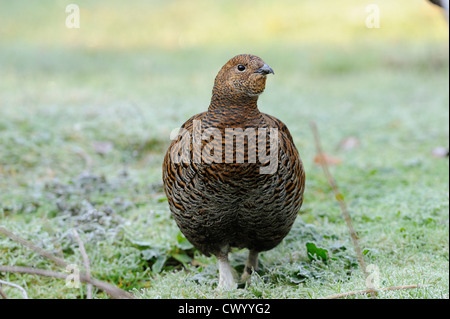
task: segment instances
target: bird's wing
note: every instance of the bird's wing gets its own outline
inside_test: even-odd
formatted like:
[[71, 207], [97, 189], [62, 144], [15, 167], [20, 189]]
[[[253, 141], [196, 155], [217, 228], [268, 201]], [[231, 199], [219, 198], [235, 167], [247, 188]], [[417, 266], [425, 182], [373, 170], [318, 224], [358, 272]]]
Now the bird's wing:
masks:
[[[181, 126], [181, 130], [176, 138], [174, 139], [169, 147], [164, 159], [163, 166], [163, 181], [166, 194], [170, 204], [177, 205], [173, 200], [173, 192], [174, 188], [183, 188], [188, 185], [197, 172], [198, 171], [191, 166], [196, 164], [192, 162], [193, 155], [192, 136], [194, 127], [193, 126], [194, 120], [201, 120], [207, 112], [203, 112], [193, 116]], [[182, 150], [187, 150], [189, 154], [184, 154], [189, 157], [189, 163], [176, 161], [173, 159], [184, 151]]]
[[279, 133], [279, 139], [280, 143], [279, 150], [279, 169], [284, 170], [284, 173], [278, 173], [284, 181], [284, 187], [288, 190], [295, 188], [297, 193], [302, 196], [305, 184], [305, 173], [299, 153], [293, 141], [293, 139], [286, 125], [280, 120], [268, 114], [262, 113], [264, 120], [269, 127], [277, 128]]

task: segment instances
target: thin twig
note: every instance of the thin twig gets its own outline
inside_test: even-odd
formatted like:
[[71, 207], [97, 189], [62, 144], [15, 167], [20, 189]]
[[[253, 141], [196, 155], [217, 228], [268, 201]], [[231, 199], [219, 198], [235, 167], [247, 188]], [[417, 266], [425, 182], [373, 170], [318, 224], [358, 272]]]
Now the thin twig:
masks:
[[[22, 287], [16, 284], [1, 280], [0, 281], [0, 286], [1, 284], [6, 285], [8, 285], [15, 288], [19, 289], [21, 291], [24, 298], [24, 299], [28, 299], [28, 296], [26, 290]], [[3, 296], [6, 297], [6, 296], [7, 295]]]
[[[108, 283], [86, 276], [86, 274], [80, 273], [79, 281], [89, 283], [107, 293], [112, 297], [116, 299], [134, 299], [133, 295], [127, 292]], [[63, 273], [36, 268], [25, 267], [19, 266], [0, 266], [0, 272], [23, 273], [31, 274], [49, 277], [61, 279], [66, 279], [68, 275]]]
[[336, 199], [339, 204], [351, 237], [355, 251], [357, 254], [360, 267], [366, 279], [366, 284], [369, 289], [338, 294], [325, 297], [322, 299], [336, 299], [351, 296], [358, 294], [370, 294], [372, 298], [376, 298], [378, 291], [384, 291], [419, 288], [423, 287], [423, 285], [407, 285], [375, 289], [372, 282], [369, 277], [364, 259], [352, 221], [346, 204], [343, 196], [339, 189], [335, 180], [330, 172], [321, 146], [317, 125], [313, 122], [311, 122], [311, 126], [314, 136], [317, 154], [320, 158], [320, 164], [333, 191]]
[[311, 121], [311, 127], [314, 136], [317, 154], [320, 158], [320, 164], [328, 181], [328, 182], [332, 189], [336, 199], [340, 205], [341, 211], [348, 228], [358, 260], [358, 262], [366, 280], [366, 284], [368, 285], [369, 291], [372, 297], [376, 297], [376, 292], [371, 281], [368, 277], [369, 276], [361, 249], [359, 245], [358, 238], [355, 231], [344, 197], [340, 191], [335, 180], [331, 174], [327, 165], [321, 145], [320, 139], [316, 123]]
[[[25, 246], [44, 257], [49, 259], [59, 266], [66, 268], [69, 264], [63, 260], [36, 246], [30, 242], [16, 235], [3, 227], [0, 227], [0, 233]], [[134, 298], [133, 295], [121, 289], [101, 281], [94, 278], [88, 278], [85, 273], [80, 273], [80, 281], [89, 283], [108, 293], [114, 298], [126, 299]], [[0, 266], [0, 271], [12, 272], [18, 272], [35, 274], [63, 279], [66, 279], [67, 275], [66, 274], [27, 267], [20, 267]]]
[[0, 234], [2, 234], [11, 239], [27, 247], [33, 251], [46, 258], [49, 259], [59, 266], [66, 268], [68, 264], [62, 259], [57, 257], [28, 241], [16, 235], [3, 227], [0, 227]]
[[[366, 290], [354, 291], [343, 293], [327, 296], [320, 299], [337, 299], [351, 296], [359, 294], [369, 294], [373, 293], [373, 289], [368, 289]], [[378, 289], [378, 291], [388, 291], [406, 289], [422, 288], [425, 286], [421, 285], [402, 285], [404, 286], [386, 287]]]
[[[82, 256], [83, 262], [85, 268], [86, 276], [91, 279], [90, 266], [90, 262], [83, 243], [76, 229], [73, 229], [73, 234], [78, 243], [80, 252]], [[92, 299], [92, 284], [87, 283], [87, 299]]]

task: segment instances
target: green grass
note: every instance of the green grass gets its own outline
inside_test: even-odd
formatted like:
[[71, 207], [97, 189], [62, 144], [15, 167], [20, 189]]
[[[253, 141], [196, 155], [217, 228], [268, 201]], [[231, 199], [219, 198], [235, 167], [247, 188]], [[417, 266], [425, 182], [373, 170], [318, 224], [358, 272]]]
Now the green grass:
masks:
[[[381, 29], [366, 29], [366, 5], [375, 1], [275, 1], [248, 2], [228, 1], [132, 1], [132, 5], [110, 0], [107, 4], [80, 0], [81, 29], [65, 29], [65, 1], [41, 1], [38, 5], [23, 1], [0, 2], [0, 225], [73, 263], [82, 264], [82, 258], [70, 229], [77, 228], [85, 244], [94, 276], [146, 298], [314, 298], [366, 288], [343, 218], [320, 167], [314, 164], [315, 149], [309, 121], [317, 121], [324, 149], [343, 163], [331, 168], [348, 204], [368, 264], [376, 265], [380, 287], [422, 283], [424, 288], [379, 293], [380, 298], [449, 298], [449, 159], [432, 157], [433, 148], [449, 146], [449, 108], [448, 26], [438, 9], [418, 0], [376, 1], [381, 11]], [[305, 165], [307, 179], [304, 205], [290, 235], [276, 248], [260, 255], [261, 270], [249, 287], [225, 293], [218, 292], [216, 260], [201, 255], [183, 238], [172, 219], [162, 189], [161, 166], [171, 130], [181, 125], [189, 116], [207, 109], [215, 73], [233, 55], [245, 52], [260, 55], [275, 71], [259, 101], [260, 109], [283, 120], [288, 125]], [[85, 288], [68, 288], [62, 280], [34, 276], [2, 273], [0, 279], [24, 286], [32, 298], [85, 298]], [[0, 264], [59, 270], [55, 265], [11, 240], [0, 236]], [[307, 242], [327, 250], [327, 261], [308, 258]], [[236, 251], [230, 262], [237, 271], [242, 271], [246, 251]], [[337, 146], [347, 137], [356, 137], [361, 145], [346, 151]], [[18, 290], [4, 286], [7, 296], [21, 298]], [[103, 292], [95, 291], [95, 298], [108, 298]], [[99, 142], [111, 148], [102, 154]]]

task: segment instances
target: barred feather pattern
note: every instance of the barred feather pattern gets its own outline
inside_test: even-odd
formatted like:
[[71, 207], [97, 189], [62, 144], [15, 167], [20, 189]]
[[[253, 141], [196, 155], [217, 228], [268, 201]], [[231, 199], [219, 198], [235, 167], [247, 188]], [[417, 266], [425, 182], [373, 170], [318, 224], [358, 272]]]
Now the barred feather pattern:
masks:
[[[302, 205], [305, 182], [305, 174], [301, 160], [288, 128], [277, 118], [260, 112], [257, 106], [258, 95], [264, 91], [266, 76], [249, 72], [248, 78], [235, 71], [235, 65], [245, 64], [248, 70], [257, 70], [266, 64], [259, 58], [249, 55], [240, 55], [230, 60], [221, 70], [216, 78], [211, 102], [208, 111], [195, 115], [183, 124], [181, 134], [173, 140], [165, 156], [163, 164], [163, 183], [172, 215], [182, 233], [196, 248], [206, 255], [223, 253], [224, 247], [246, 248], [258, 252], [269, 250], [278, 245], [289, 232]], [[231, 142], [225, 138], [227, 128], [258, 129], [265, 128], [268, 132], [271, 127], [278, 130], [278, 149], [276, 168], [272, 174], [260, 174], [260, 168], [268, 164], [257, 159], [253, 162], [249, 161], [250, 154], [259, 154], [259, 147], [265, 147], [267, 156], [270, 150], [268, 134], [265, 142], [249, 143], [248, 138], [244, 140], [243, 154], [236, 154], [237, 137]], [[200, 139], [201, 147], [194, 147], [192, 137], [196, 128], [202, 132], [212, 127], [221, 133], [221, 138]], [[237, 76], [239, 83], [252, 82], [247, 86], [252, 93], [241, 88], [234, 92], [234, 83], [230, 89], [224, 81], [235, 81]], [[188, 149], [190, 161], [180, 162], [173, 159], [180, 156], [182, 149]], [[213, 154], [198, 154], [206, 147], [223, 150], [221, 155]], [[224, 150], [231, 146], [233, 150], [233, 163], [227, 163]], [[244, 157], [244, 163], [235, 162], [238, 156]], [[201, 121], [201, 127], [195, 127], [194, 121]], [[197, 156], [203, 159], [199, 162], [191, 160]], [[215, 162], [207, 158], [215, 155]]]

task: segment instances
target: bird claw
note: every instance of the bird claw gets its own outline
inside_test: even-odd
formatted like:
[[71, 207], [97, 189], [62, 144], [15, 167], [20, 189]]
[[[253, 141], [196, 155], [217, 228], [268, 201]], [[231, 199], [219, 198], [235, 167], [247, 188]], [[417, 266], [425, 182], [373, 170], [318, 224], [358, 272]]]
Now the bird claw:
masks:
[[245, 270], [243, 274], [242, 274], [240, 282], [243, 284], [245, 284], [250, 285], [251, 277], [251, 273], [250, 273], [246, 271]]

